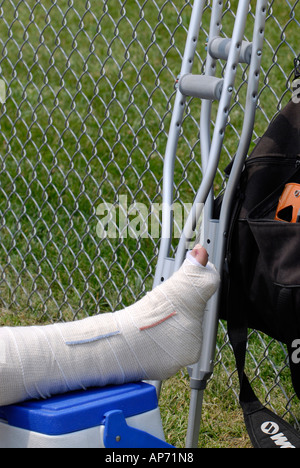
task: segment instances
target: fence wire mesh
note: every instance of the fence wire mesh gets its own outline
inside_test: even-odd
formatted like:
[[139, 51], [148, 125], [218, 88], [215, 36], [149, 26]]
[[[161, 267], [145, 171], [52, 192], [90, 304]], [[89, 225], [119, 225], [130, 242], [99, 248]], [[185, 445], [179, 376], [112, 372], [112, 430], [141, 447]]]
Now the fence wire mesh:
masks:
[[[133, 302], [151, 288], [159, 246], [163, 160], [175, 92], [175, 82], [180, 69], [192, 6], [192, 1], [174, 2], [170, 0], [89, 0], [78, 2], [71, 0], [1, 0], [0, 5], [0, 76], [6, 83], [7, 97], [1, 108], [0, 169], [0, 286], [3, 324], [7, 316], [14, 317], [15, 322], [68, 320], [117, 309]], [[273, 117], [291, 97], [291, 82], [293, 75], [293, 60], [299, 55], [300, 31], [300, 0], [269, 1], [259, 104], [253, 140], [262, 134]], [[288, 377], [288, 365], [284, 348], [260, 334], [252, 331], [248, 351], [250, 373], [269, 404], [295, 421], [299, 418]], [[201, 180], [201, 165], [199, 123], [200, 103], [192, 98], [187, 106], [177, 153], [174, 190], [178, 211], [174, 237], [174, 249], [181, 224]], [[247, 80], [247, 67], [240, 66], [219, 171], [215, 183], [216, 193], [223, 187], [223, 170], [233, 156], [240, 136]], [[224, 324], [220, 324], [216, 367], [225, 372], [230, 387], [236, 392], [236, 376]], [[205, 45], [209, 29], [211, 1], [207, 1], [200, 34], [194, 71], [202, 73], [206, 56]], [[226, 1], [224, 6], [222, 35], [230, 38], [238, 1]], [[251, 40], [255, 4], [250, 12], [245, 38]], [[224, 63], [220, 62], [218, 72], [221, 77], [224, 72]]]

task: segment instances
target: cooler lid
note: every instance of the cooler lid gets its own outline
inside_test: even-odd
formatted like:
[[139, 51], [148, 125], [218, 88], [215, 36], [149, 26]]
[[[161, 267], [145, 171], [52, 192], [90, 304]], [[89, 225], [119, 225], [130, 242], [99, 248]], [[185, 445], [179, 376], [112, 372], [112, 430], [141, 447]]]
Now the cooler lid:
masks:
[[112, 410], [122, 410], [125, 418], [137, 415], [155, 409], [158, 405], [155, 387], [149, 384], [141, 382], [116, 386], [112, 386], [101, 388], [96, 388], [80, 391], [71, 392], [66, 394], [55, 396], [45, 400], [31, 400], [19, 404], [6, 406], [0, 408], [0, 418], [5, 420], [12, 426], [48, 435], [60, 435], [78, 431], [101, 425], [103, 421], [105, 413]]

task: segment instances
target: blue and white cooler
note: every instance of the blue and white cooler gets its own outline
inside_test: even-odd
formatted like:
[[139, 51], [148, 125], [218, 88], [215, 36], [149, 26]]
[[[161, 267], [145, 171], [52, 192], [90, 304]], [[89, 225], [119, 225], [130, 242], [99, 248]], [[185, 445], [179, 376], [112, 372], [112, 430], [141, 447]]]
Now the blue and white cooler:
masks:
[[145, 382], [135, 383], [73, 392], [43, 400], [33, 400], [0, 408], [0, 448], [157, 448], [172, 447], [165, 442], [155, 387]]

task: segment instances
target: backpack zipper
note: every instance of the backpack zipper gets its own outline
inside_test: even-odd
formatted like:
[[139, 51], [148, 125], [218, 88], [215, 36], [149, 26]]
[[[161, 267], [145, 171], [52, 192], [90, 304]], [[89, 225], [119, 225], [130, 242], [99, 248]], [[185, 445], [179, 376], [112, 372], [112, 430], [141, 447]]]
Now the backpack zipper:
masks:
[[300, 157], [294, 158], [287, 158], [283, 156], [282, 157], [278, 156], [264, 156], [262, 157], [258, 157], [246, 159], [245, 166], [250, 166], [253, 164], [268, 163], [272, 162], [272, 161], [278, 165], [278, 164], [295, 166], [297, 169], [300, 165]]

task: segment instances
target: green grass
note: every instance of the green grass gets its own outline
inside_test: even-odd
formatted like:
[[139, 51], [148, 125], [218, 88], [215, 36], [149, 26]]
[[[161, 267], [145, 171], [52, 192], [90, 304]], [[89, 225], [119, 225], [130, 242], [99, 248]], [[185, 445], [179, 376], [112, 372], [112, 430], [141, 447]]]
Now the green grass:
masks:
[[[129, 207], [134, 201], [148, 205], [152, 202], [160, 203], [164, 153], [174, 100], [174, 81], [179, 72], [191, 10], [187, 0], [180, 3], [161, 0], [141, 3], [103, 0], [82, 2], [45, 0], [13, 3], [3, 0], [0, 4], [1, 45], [0, 74], [7, 84], [7, 98], [0, 115], [0, 208], [1, 212], [0, 241], [1, 278], [0, 283], [1, 325], [20, 325], [70, 319], [112, 310], [129, 304], [152, 287], [159, 239], [128, 237], [104, 240], [97, 237], [97, 208], [102, 202], [117, 203], [119, 195], [126, 195]], [[257, 114], [254, 136], [260, 136], [277, 110], [279, 98], [283, 96], [282, 105], [287, 101], [286, 78], [292, 71], [294, 53], [283, 41], [282, 28], [287, 42], [297, 51], [300, 35], [296, 21], [289, 21], [290, 10], [285, 2], [272, 1], [268, 17], [261, 84], [260, 107]], [[203, 421], [200, 440], [200, 447], [243, 447], [248, 445], [241, 414], [232, 391], [228, 386], [228, 375], [219, 363], [205, 396]], [[183, 126], [184, 137], [179, 141], [175, 171], [175, 199], [190, 203], [201, 179], [198, 125], [200, 105], [195, 99], [188, 103]], [[175, 445], [184, 446], [188, 406], [188, 378], [180, 374], [164, 383], [161, 401], [162, 414], [167, 437]], [[245, 86], [237, 86], [220, 165], [222, 171], [236, 151], [242, 122]], [[196, 60], [194, 71], [201, 74], [210, 14], [207, 8], [197, 50], [201, 58]], [[234, 373], [234, 360], [221, 332], [218, 343], [222, 351], [222, 363]], [[272, 385], [273, 376], [266, 361], [260, 367], [262, 376]], [[223, 31], [230, 35], [232, 28], [232, 15], [225, 13]], [[283, 359], [281, 349], [273, 347], [272, 359], [280, 365]], [[277, 411], [284, 412], [284, 401], [275, 387]], [[258, 362], [265, 350], [261, 350], [259, 340], [254, 339]], [[215, 181], [216, 192], [221, 188], [222, 180], [220, 174]], [[245, 70], [239, 69], [238, 82], [245, 78]], [[253, 25], [251, 20], [245, 35], [250, 38]], [[284, 385], [289, 385], [289, 378], [283, 373]], [[265, 396], [265, 389], [259, 383], [259, 391]], [[237, 2], [233, 0], [230, 7], [235, 11]]]
[[[198, 448], [252, 448], [245, 430], [242, 414], [236, 401], [229, 393], [225, 386], [221, 389], [216, 387], [213, 380], [208, 386], [205, 395], [203, 407]], [[179, 373], [163, 385], [160, 407], [167, 442], [174, 445], [179, 448], [184, 448], [185, 444], [187, 428], [187, 417], [189, 410], [189, 377], [184, 373]]]

